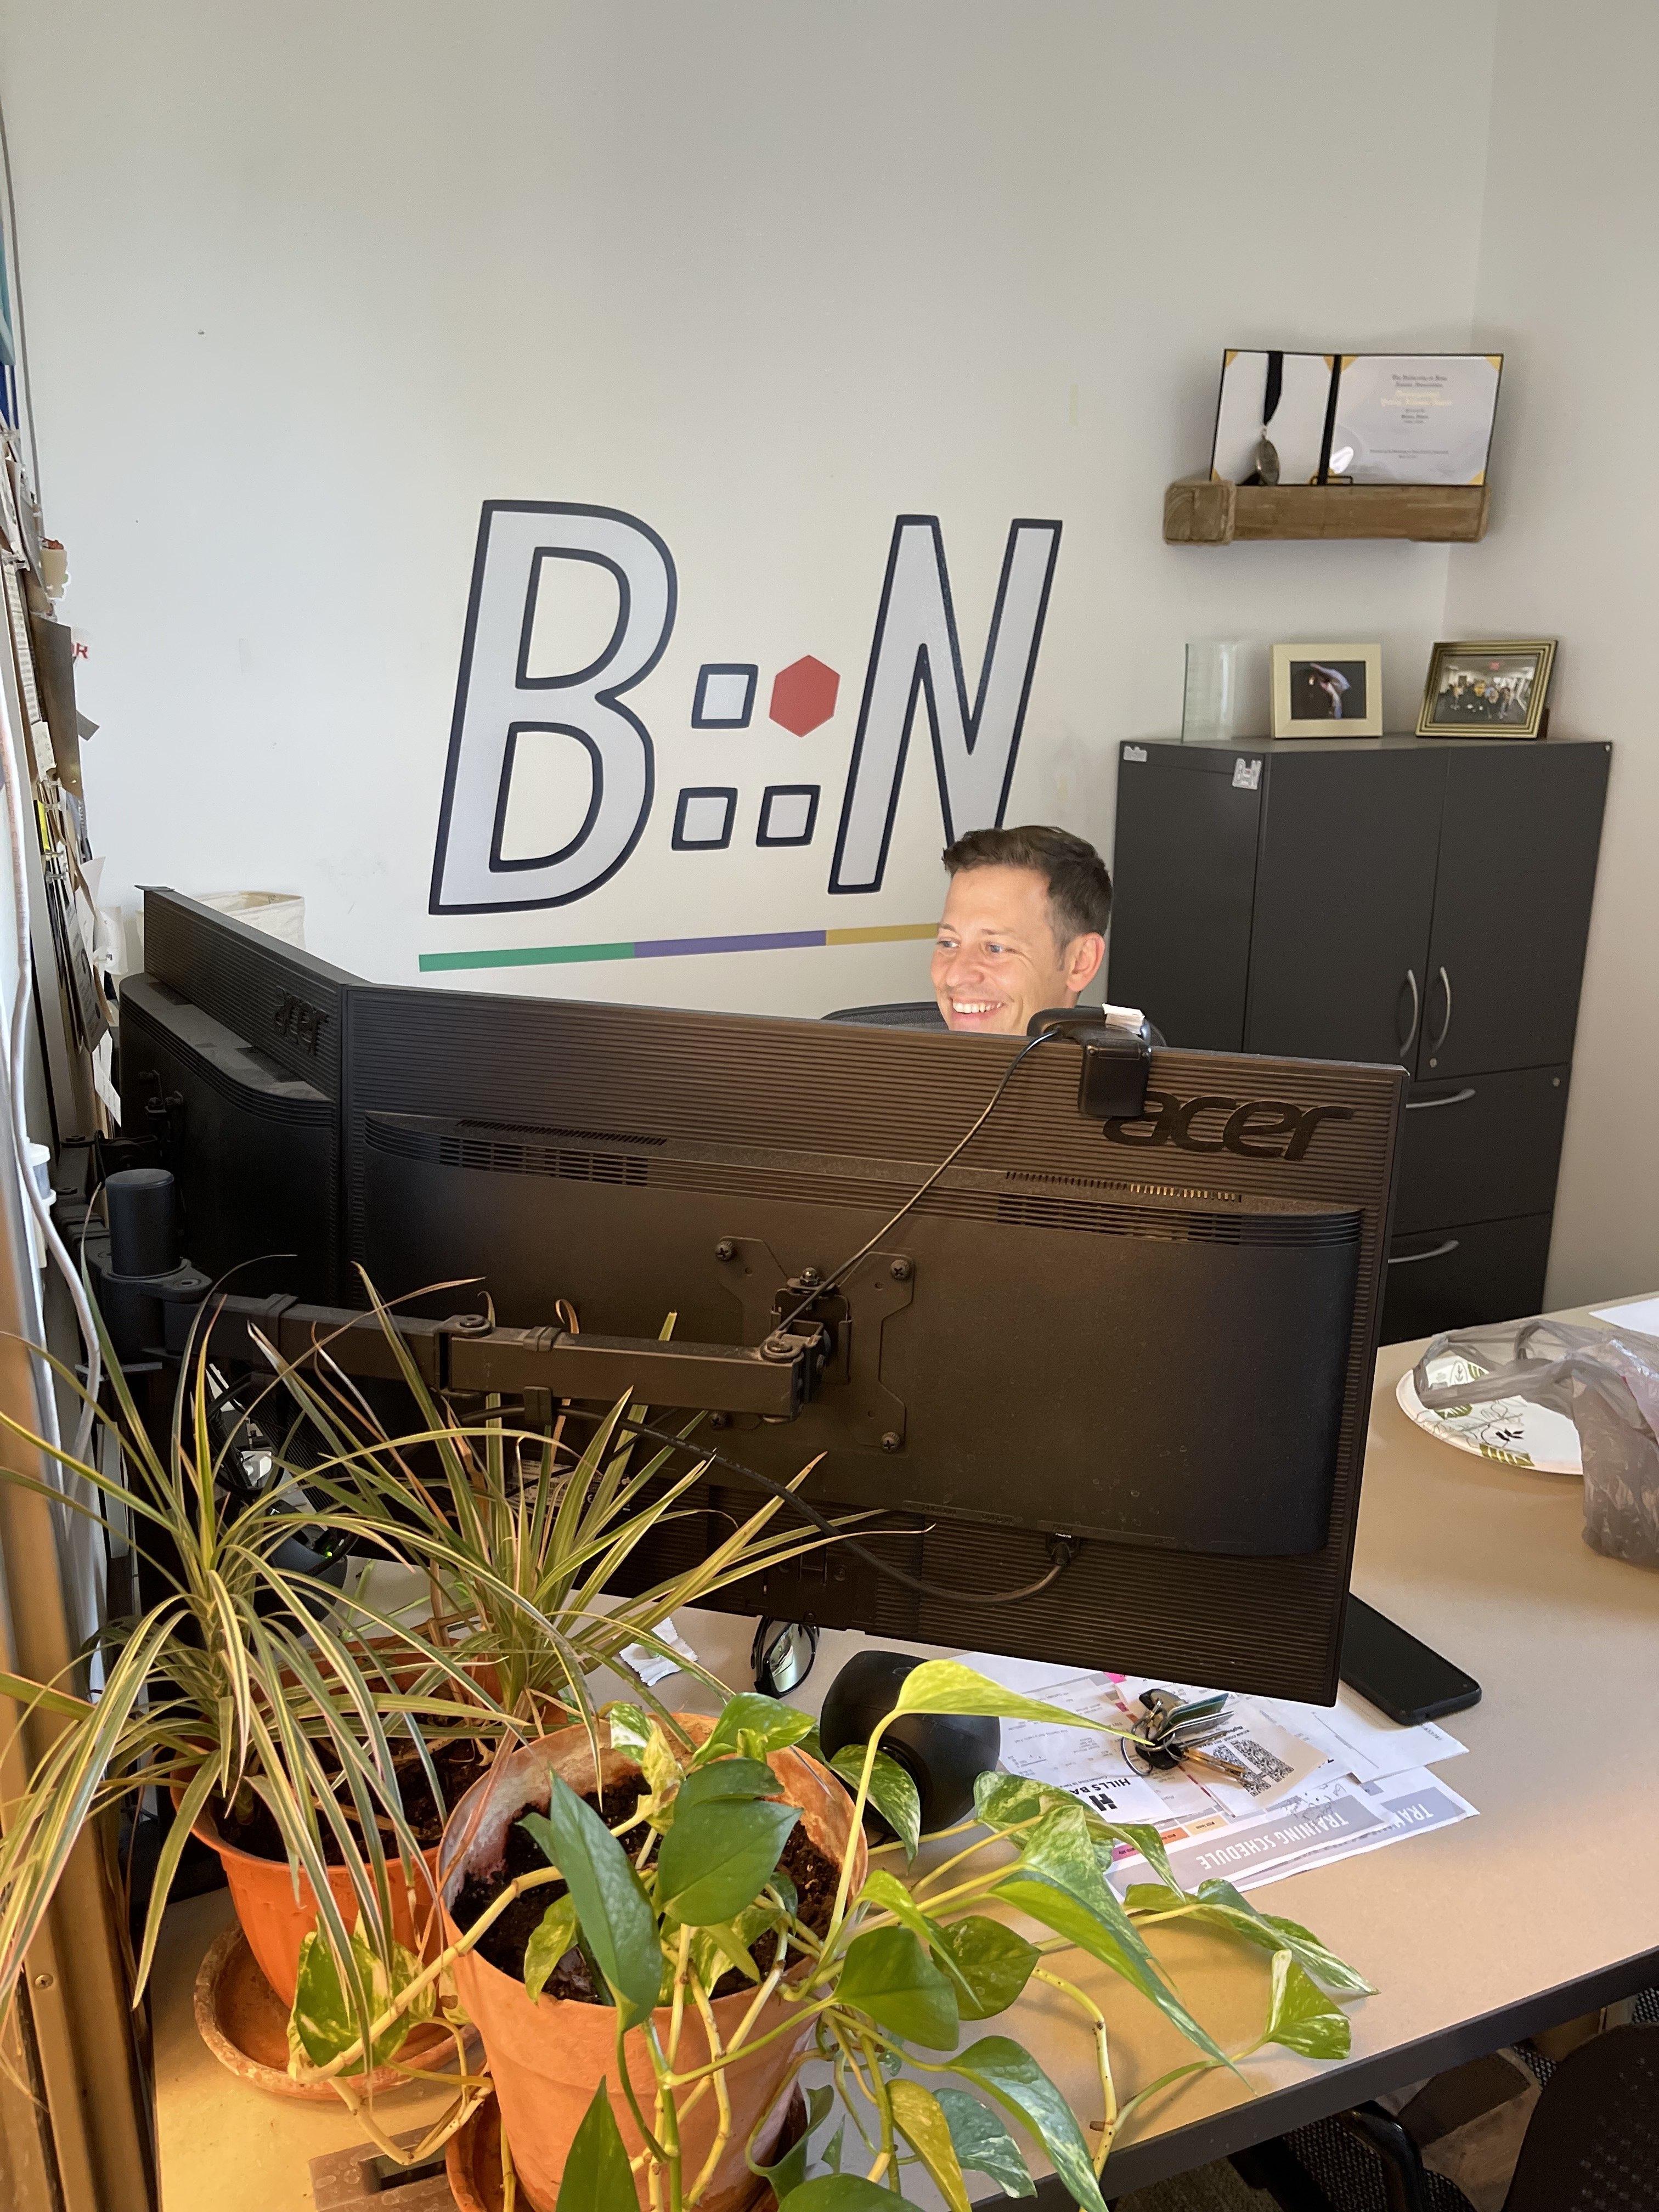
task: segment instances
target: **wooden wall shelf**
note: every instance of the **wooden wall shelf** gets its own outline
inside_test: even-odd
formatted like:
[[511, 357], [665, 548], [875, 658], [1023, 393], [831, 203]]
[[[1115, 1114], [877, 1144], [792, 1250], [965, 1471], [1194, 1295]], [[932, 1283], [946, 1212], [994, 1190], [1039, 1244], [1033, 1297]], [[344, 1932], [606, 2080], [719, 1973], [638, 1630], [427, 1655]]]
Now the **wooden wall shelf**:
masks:
[[1194, 477], [1170, 483], [1164, 497], [1164, 538], [1170, 544], [1216, 545], [1240, 540], [1372, 538], [1468, 544], [1485, 537], [1491, 487], [1299, 485], [1251, 486]]

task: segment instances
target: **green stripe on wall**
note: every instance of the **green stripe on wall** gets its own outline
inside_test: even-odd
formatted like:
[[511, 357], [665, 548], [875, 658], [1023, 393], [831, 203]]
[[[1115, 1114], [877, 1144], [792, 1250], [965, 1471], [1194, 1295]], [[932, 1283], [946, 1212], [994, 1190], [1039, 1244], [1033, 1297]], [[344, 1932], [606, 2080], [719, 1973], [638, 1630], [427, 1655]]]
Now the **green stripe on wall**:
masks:
[[609, 943], [421, 954], [419, 960], [419, 972], [514, 967], [634, 958], [635, 947], [632, 941]]

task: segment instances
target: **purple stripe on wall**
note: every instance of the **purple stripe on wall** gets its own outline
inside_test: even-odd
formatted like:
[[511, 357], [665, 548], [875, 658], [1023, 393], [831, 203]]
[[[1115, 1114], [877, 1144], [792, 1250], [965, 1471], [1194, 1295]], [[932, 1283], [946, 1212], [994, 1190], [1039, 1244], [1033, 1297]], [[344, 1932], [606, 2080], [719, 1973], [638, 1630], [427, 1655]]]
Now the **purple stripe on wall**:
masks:
[[745, 951], [824, 946], [827, 933], [822, 929], [812, 930], [634, 941], [635, 957], [641, 958]]

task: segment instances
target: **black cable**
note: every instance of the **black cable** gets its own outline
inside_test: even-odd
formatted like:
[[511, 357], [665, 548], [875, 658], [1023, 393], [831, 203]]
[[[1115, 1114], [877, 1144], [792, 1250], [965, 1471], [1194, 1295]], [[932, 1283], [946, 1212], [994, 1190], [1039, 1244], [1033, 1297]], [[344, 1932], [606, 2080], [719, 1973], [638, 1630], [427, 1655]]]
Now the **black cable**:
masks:
[[835, 1291], [848, 1273], [933, 1188], [981, 1129], [1001, 1099], [1016, 1070], [1032, 1052], [1053, 1037], [1067, 1034], [1060, 1029], [1049, 1029], [1028, 1040], [1007, 1066], [991, 1096], [968, 1130], [921, 1184], [862, 1246], [830, 1273], [825, 1281], [816, 1285], [788, 1315], [774, 1325], [774, 1334], [785, 1333], [802, 1313], [819, 1298]]
[[[617, 1429], [672, 1448], [696, 1460], [713, 1462], [745, 1479], [799, 1511], [823, 1533], [875, 1571], [924, 1596], [945, 1602], [983, 1607], [1000, 1607], [1021, 1602], [1049, 1588], [1071, 1564], [1076, 1550], [1073, 1539], [1056, 1534], [1048, 1539], [1054, 1563], [1046, 1576], [1018, 1589], [986, 1593], [973, 1592], [933, 1583], [879, 1558], [841, 1530], [813, 1504], [796, 1492], [714, 1448], [629, 1418], [620, 1418], [615, 1425]], [[610, 1419], [610, 1415], [570, 1405], [563, 1409], [570, 1414], [600, 1424]]]

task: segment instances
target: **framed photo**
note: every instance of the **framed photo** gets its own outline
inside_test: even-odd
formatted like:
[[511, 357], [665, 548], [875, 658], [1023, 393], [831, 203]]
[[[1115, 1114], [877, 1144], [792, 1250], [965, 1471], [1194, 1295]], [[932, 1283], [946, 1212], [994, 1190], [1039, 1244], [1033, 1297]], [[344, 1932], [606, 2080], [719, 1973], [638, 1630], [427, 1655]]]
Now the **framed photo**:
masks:
[[1437, 643], [1432, 650], [1417, 735], [1535, 738], [1541, 736], [1556, 640], [1492, 640]]
[[1370, 737], [1382, 735], [1381, 647], [1378, 643], [1279, 643], [1272, 647], [1272, 732], [1273, 738]]

